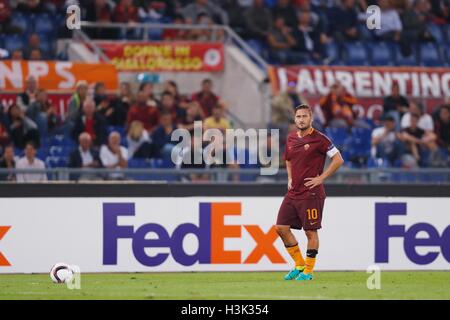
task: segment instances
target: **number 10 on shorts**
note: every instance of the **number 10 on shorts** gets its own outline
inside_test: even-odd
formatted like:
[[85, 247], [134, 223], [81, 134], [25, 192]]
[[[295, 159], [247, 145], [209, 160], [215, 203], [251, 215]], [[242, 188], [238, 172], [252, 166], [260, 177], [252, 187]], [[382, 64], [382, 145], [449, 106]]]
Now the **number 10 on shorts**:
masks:
[[318, 210], [314, 208], [315, 209], [307, 209], [308, 219], [309, 220], [314, 220], [318, 218]]

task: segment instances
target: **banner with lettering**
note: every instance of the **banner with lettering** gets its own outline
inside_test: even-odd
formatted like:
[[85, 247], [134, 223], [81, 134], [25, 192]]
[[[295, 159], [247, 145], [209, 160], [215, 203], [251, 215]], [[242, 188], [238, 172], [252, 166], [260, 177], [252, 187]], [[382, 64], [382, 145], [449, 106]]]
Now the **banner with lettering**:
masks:
[[106, 42], [102, 41], [96, 43], [99, 48], [103, 50], [106, 55], [116, 67], [118, 71], [140, 71], [163, 72], [218, 72], [223, 70], [224, 66], [224, 52], [222, 43], [172, 42]]

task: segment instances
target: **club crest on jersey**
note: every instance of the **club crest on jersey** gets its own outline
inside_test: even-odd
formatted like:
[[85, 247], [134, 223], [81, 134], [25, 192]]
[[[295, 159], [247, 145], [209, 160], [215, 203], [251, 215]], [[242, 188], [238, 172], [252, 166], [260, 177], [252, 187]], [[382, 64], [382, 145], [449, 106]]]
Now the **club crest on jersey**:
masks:
[[305, 151], [309, 149], [310, 145], [309, 144], [305, 144], [304, 147]]

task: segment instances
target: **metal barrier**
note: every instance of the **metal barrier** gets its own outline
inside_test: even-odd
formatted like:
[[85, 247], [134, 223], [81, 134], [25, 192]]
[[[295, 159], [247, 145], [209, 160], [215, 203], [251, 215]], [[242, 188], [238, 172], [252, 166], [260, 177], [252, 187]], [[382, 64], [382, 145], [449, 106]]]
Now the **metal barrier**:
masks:
[[[285, 183], [287, 179], [287, 173], [285, 169], [280, 169], [276, 175], [269, 176], [261, 175], [260, 169], [234, 169], [220, 168], [198, 169], [154, 168], [127, 168], [119, 170], [113, 169], [86, 169], [64, 168], [48, 168], [44, 170], [34, 169], [8, 169], [0, 168], [0, 179], [5, 181], [8, 176], [16, 176], [22, 174], [46, 174], [50, 181], [100, 181], [104, 180], [115, 181], [162, 181], [191, 183], [195, 182], [216, 183], [251, 184], [255, 185], [269, 183]], [[326, 184], [358, 184], [362, 185], [379, 184], [427, 184], [450, 185], [450, 169], [403, 169], [385, 168], [355, 169], [343, 168], [327, 180]]]

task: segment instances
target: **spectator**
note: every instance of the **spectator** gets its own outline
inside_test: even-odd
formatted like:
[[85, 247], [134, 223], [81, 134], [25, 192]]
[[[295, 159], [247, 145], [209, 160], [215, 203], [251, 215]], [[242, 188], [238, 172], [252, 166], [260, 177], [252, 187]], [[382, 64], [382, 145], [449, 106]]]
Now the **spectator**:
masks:
[[409, 103], [409, 108], [407, 113], [405, 113], [401, 119], [401, 128], [403, 129], [411, 126], [411, 114], [415, 114], [419, 116], [419, 120], [418, 127], [426, 131], [434, 131], [434, 126], [432, 116], [424, 112], [423, 107], [420, 103], [412, 102]]
[[385, 115], [389, 114], [395, 119], [396, 123], [397, 129], [400, 129], [400, 119], [402, 118], [403, 114], [407, 112], [408, 110], [409, 103], [406, 97], [400, 94], [399, 84], [398, 81], [394, 81], [391, 87], [391, 95], [384, 98], [383, 105], [383, 112]]
[[128, 82], [122, 82], [120, 85], [120, 89], [119, 100], [128, 112], [128, 108], [129, 110], [130, 105], [134, 103], [134, 96], [131, 88], [131, 84]]
[[437, 136], [437, 141], [438, 145], [449, 153], [450, 153], [450, 107], [448, 106], [442, 106], [439, 112], [439, 118], [436, 120], [435, 125], [435, 132]]
[[[15, 162], [14, 149], [13, 145], [7, 145], [4, 149], [3, 155], [0, 159], [0, 169], [14, 169], [15, 167]], [[0, 180], [7, 181], [15, 181], [16, 179], [15, 174], [11, 172], [10, 172], [6, 174], [0, 174]]]
[[[190, 38], [190, 34], [189, 30], [185, 29], [175, 29], [166, 28], [163, 32], [163, 39], [168, 41], [173, 40], [189, 40]], [[174, 24], [180, 25], [187, 24], [186, 20], [183, 15], [179, 14], [176, 14], [172, 22]]]
[[23, 30], [19, 27], [15, 26], [11, 24], [11, 17], [12, 9], [11, 11], [10, 1], [6, 0], [0, 0], [0, 34], [22, 33], [25, 30]]
[[9, 128], [9, 123], [7, 114], [4, 112], [4, 108], [2, 104], [0, 102], [0, 149], [10, 143]]
[[146, 103], [151, 106], [157, 106], [158, 102], [153, 92], [153, 84], [150, 82], [144, 82], [140, 84], [138, 92], [140, 91], [144, 92], [146, 99]]
[[150, 103], [147, 97], [149, 96], [145, 93], [144, 88], [138, 92], [137, 97], [136, 103], [129, 109], [127, 116], [127, 126], [129, 127], [133, 121], [137, 120], [142, 122], [146, 130], [151, 133], [157, 125], [159, 120], [159, 112], [156, 105], [152, 99]]
[[195, 21], [197, 25], [206, 27], [207, 28], [197, 29], [191, 30], [190, 35], [189, 33], [189, 38], [198, 41], [220, 41], [224, 38], [224, 34], [222, 30], [213, 30], [212, 27], [214, 23], [210, 16], [205, 13], [200, 13]]
[[32, 49], [28, 58], [28, 60], [33, 61], [38, 61], [43, 60], [42, 53], [40, 49]]
[[266, 40], [272, 27], [272, 16], [270, 10], [264, 6], [264, 0], [253, 0], [253, 6], [247, 9], [244, 13], [244, 19], [246, 23], [246, 27], [249, 38], [263, 42], [266, 42]]
[[171, 92], [165, 91], [162, 94], [160, 107], [161, 111], [162, 112], [167, 111], [165, 112], [169, 112], [172, 116], [173, 123], [177, 123], [180, 119], [184, 119], [186, 114], [186, 111], [177, 105], [174, 97]]
[[28, 76], [25, 82], [25, 88], [24, 92], [18, 95], [16, 103], [23, 111], [27, 111], [26, 110], [31, 103], [35, 101], [38, 87], [38, 83], [36, 77], [32, 76]]
[[115, 22], [125, 23], [136, 22], [138, 21], [138, 10], [133, 4], [133, 0], [120, 0], [118, 4], [115, 7], [112, 16], [112, 20]]
[[167, 92], [171, 93], [175, 100], [175, 102], [179, 107], [183, 109], [187, 109], [188, 105], [186, 101], [186, 97], [182, 96], [179, 91], [178, 86], [175, 81], [171, 80], [169, 80], [164, 82], [163, 89], [166, 93]]
[[222, 105], [219, 103], [215, 105], [212, 111], [212, 115], [204, 120], [203, 126], [204, 130], [211, 129], [218, 129], [222, 131], [225, 135], [226, 130], [232, 128], [229, 120], [223, 116], [223, 109]]
[[[183, 148], [181, 152], [177, 152], [178, 158], [175, 162], [178, 168], [185, 169], [206, 169], [207, 167], [203, 154], [202, 138], [198, 139], [197, 135], [191, 135], [191, 140], [188, 146]], [[182, 181], [198, 182], [202, 182], [209, 181], [210, 177], [209, 174], [202, 172], [192, 173], [186, 175], [182, 177]]]
[[95, 84], [94, 93], [94, 100], [97, 107], [97, 111], [105, 118], [107, 126], [123, 126], [126, 119], [127, 107], [118, 99], [112, 99], [112, 102], [107, 94], [106, 88], [103, 82], [99, 82]]
[[119, 132], [114, 131], [109, 134], [108, 141], [107, 145], [102, 145], [100, 151], [100, 158], [102, 163], [104, 167], [110, 169], [114, 169], [119, 172], [110, 173], [108, 176], [109, 179], [124, 179], [124, 175], [121, 170], [127, 167], [128, 152], [126, 148], [120, 145], [121, 138]]
[[411, 122], [409, 127], [402, 129], [399, 135], [399, 139], [403, 142], [404, 146], [404, 153], [402, 157], [402, 163], [407, 167], [417, 167], [420, 162], [421, 164], [421, 148], [424, 143], [425, 131], [418, 127], [419, 116], [416, 114], [411, 114]]
[[379, 0], [378, 4], [381, 10], [380, 20], [381, 24], [381, 29], [375, 29], [375, 34], [380, 40], [389, 41], [399, 42], [402, 29], [402, 23], [399, 16], [398, 12], [393, 8], [389, 0]]
[[357, 102], [357, 99], [345, 90], [345, 88], [338, 82], [331, 86], [329, 94], [325, 96], [320, 99], [320, 105], [325, 118], [324, 126], [339, 127], [348, 127], [353, 125], [354, 121], [354, 115], [352, 109], [353, 105]]
[[[208, 144], [209, 151], [205, 156], [205, 162], [208, 167], [213, 169], [216, 168], [220, 168], [227, 169], [225, 168], [234, 169], [239, 169], [239, 165], [234, 160], [234, 150], [227, 148], [226, 143], [222, 136], [215, 136], [213, 141]], [[228, 173], [224, 172], [216, 174], [216, 179], [220, 181], [228, 181]], [[239, 175], [234, 173], [231, 177], [233, 181], [239, 181]]]
[[133, 158], [137, 158], [144, 159], [151, 158], [153, 155], [153, 148], [150, 137], [148, 133], [143, 126], [142, 122], [134, 120], [131, 124], [129, 128], [127, 137], [128, 147], [128, 153], [129, 159]]
[[306, 12], [299, 14], [298, 25], [295, 30], [294, 34], [296, 43], [296, 51], [300, 53], [302, 58], [308, 60], [308, 57], [319, 62], [322, 58], [322, 46], [321, 33], [318, 27], [311, 26], [311, 15]]
[[102, 163], [100, 159], [98, 151], [92, 148], [92, 139], [90, 134], [86, 132], [82, 132], [78, 137], [79, 147], [70, 154], [68, 166], [70, 168], [80, 168], [87, 171], [86, 173], [81, 174], [71, 174], [70, 180], [94, 180], [100, 177], [96, 174], [88, 173], [89, 169], [102, 168]]
[[138, 10], [138, 16], [140, 21], [150, 23], [166, 23], [170, 21], [170, 18], [174, 17], [175, 7], [173, 0], [160, 1], [156, 1], [152, 0], [153, 1], [142, 1], [140, 6]]
[[82, 106], [87, 96], [88, 88], [88, 84], [85, 80], [81, 80], [77, 82], [75, 87], [76, 89], [75, 93], [73, 94], [68, 103], [68, 113], [66, 119], [66, 121], [70, 122], [75, 120], [78, 116]]
[[270, 53], [269, 54], [273, 60], [277, 63], [284, 64], [294, 64], [300, 62], [301, 56], [296, 54], [293, 50], [296, 47], [297, 43], [292, 32], [292, 29], [286, 25], [282, 16], [277, 16], [279, 17], [275, 17], [273, 29], [269, 32], [268, 39], [268, 45], [270, 49]]
[[431, 5], [431, 13], [433, 17], [433, 22], [437, 24], [446, 24], [450, 22], [450, 2], [447, 0], [432, 0], [430, 1]]
[[171, 159], [171, 153], [174, 146], [176, 142], [171, 140], [173, 131], [177, 128], [173, 122], [171, 113], [164, 110], [161, 114], [159, 126], [154, 130], [152, 137], [155, 149], [156, 154], [161, 158], [167, 160]]
[[383, 126], [375, 129], [372, 132], [372, 150], [371, 152], [373, 157], [380, 158], [387, 161], [390, 165], [394, 165], [395, 163], [399, 161], [402, 154], [402, 144], [398, 139], [395, 130], [395, 121], [393, 117], [389, 115], [383, 117]]
[[77, 140], [81, 133], [85, 132], [90, 135], [95, 146], [99, 146], [105, 143], [106, 141], [107, 130], [106, 121], [100, 113], [96, 112], [95, 103], [92, 99], [86, 99], [83, 104], [83, 109], [81, 113], [76, 120], [72, 135], [73, 140]]
[[[50, 59], [51, 57], [48, 52], [44, 52], [42, 48], [41, 47], [41, 40], [38, 34], [37, 33], [33, 33], [29, 36], [28, 41], [28, 45], [26, 46], [24, 54], [26, 59], [33, 60]], [[37, 59], [33, 59], [32, 53], [35, 49], [36, 50], [40, 52], [40, 57]]]
[[[89, 1], [87, 4], [85, 12], [86, 12], [86, 21], [97, 22], [112, 22], [112, 10], [107, 0], [95, 0], [93, 1]], [[88, 28], [87, 32], [90, 37], [96, 39], [114, 39], [116, 36], [117, 30], [109, 28]]]
[[272, 16], [275, 17], [282, 17], [284, 22], [286, 26], [292, 29], [296, 28], [297, 24], [297, 17], [295, 8], [291, 5], [291, 1], [289, 0], [277, 0], [277, 4], [273, 7], [272, 12]]
[[[245, 17], [243, 20], [243, 14], [244, 9], [241, 5], [238, 0], [220, 0], [220, 6], [226, 13], [228, 17], [229, 22], [229, 26], [239, 35], [246, 38], [246, 24]], [[255, 1], [261, 1], [257, 0]]]
[[211, 79], [203, 79], [201, 86], [201, 91], [194, 94], [191, 100], [198, 102], [201, 107], [202, 117], [210, 117], [213, 106], [216, 105], [220, 98], [212, 91], [213, 83]]
[[43, 89], [38, 89], [36, 97], [36, 101], [31, 104], [26, 111], [26, 115], [37, 124], [39, 131], [43, 137], [47, 137], [48, 133], [53, 131], [60, 123], [60, 119], [56, 112], [55, 108], [48, 99], [47, 92]]
[[181, 12], [185, 18], [191, 21], [196, 21], [198, 16], [201, 14], [205, 14], [211, 18], [215, 22], [221, 24], [228, 25], [228, 18], [227, 13], [218, 6], [207, 0], [195, 0], [193, 3], [189, 4], [181, 10]]
[[359, 39], [358, 28], [357, 30], [358, 20], [357, 13], [355, 9], [355, 0], [341, 0], [339, 5], [331, 8], [328, 12], [329, 30], [329, 34], [333, 37], [335, 41], [339, 43], [350, 40], [350, 41]]
[[17, 49], [13, 51], [11, 55], [11, 60], [19, 60], [19, 61], [24, 59], [23, 53], [22, 49]]
[[200, 121], [203, 119], [200, 105], [196, 102], [192, 102], [194, 103], [190, 103], [186, 111], [186, 117], [178, 124], [179, 128], [182, 128], [187, 130], [193, 133], [194, 129], [194, 124], [196, 121]]
[[[26, 143], [25, 150], [25, 156], [19, 159], [16, 165], [16, 169], [39, 169], [43, 170], [46, 168], [44, 162], [36, 157], [36, 145], [30, 141]], [[17, 173], [17, 182], [47, 182], [47, 175], [44, 171], [43, 173]]]
[[26, 116], [23, 110], [16, 104], [13, 104], [9, 107], [7, 120], [8, 126], [9, 136], [11, 140], [15, 146], [22, 149], [29, 141], [33, 142], [35, 146], [40, 146], [40, 141], [39, 132], [36, 123]]
[[16, 8], [16, 10], [25, 14], [37, 14], [44, 13], [48, 12], [48, 8], [46, 7], [44, 2], [40, 0], [24, 0], [26, 1], [19, 2]]

